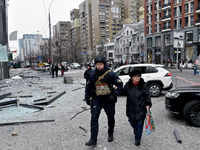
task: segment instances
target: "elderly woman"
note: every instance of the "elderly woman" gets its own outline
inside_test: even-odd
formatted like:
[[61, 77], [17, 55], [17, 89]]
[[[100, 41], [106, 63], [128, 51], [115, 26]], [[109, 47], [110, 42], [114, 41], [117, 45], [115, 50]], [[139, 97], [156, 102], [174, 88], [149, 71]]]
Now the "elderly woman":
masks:
[[146, 85], [146, 84], [141, 76], [141, 72], [138, 70], [134, 70], [129, 74], [130, 78], [129, 81], [126, 83], [124, 88], [127, 94], [126, 110], [126, 114], [130, 123], [130, 124], [133, 128], [133, 131], [135, 135], [135, 145], [138, 146], [140, 145], [140, 140], [141, 140], [144, 122], [146, 116], [147, 108], [149, 108], [152, 106], [150, 94]]

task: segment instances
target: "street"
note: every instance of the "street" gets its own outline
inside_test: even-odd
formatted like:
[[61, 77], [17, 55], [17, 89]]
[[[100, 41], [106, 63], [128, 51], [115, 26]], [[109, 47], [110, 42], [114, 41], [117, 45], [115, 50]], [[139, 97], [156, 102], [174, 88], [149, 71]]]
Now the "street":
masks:
[[[31, 75], [40, 77], [40, 79], [36, 78], [26, 78], [19, 81], [8, 82], [11, 80], [0, 81], [1, 85], [9, 86], [1, 89], [1, 93], [10, 92], [14, 95], [25, 95], [32, 94], [34, 97], [26, 98], [20, 98], [20, 102], [32, 104], [34, 99], [50, 96], [45, 92], [52, 91], [66, 91], [66, 93], [51, 104], [56, 106], [54, 107], [48, 107], [44, 106], [45, 110], [39, 111], [34, 109], [18, 107], [18, 108], [14, 106], [1, 108], [0, 115], [0, 123], [22, 121], [55, 119], [55, 122], [41, 123], [26, 124], [6, 126], [0, 126], [0, 149], [5, 150], [68, 150], [128, 150], [132, 149], [147, 150], [169, 150], [173, 149], [180, 150], [200, 150], [200, 128], [191, 126], [181, 117], [170, 114], [165, 108], [165, 96], [166, 92], [163, 92], [161, 96], [156, 98], [152, 98], [152, 106], [151, 111], [153, 115], [155, 123], [155, 131], [149, 135], [146, 135], [144, 131], [140, 147], [135, 147], [133, 130], [128, 122], [125, 112], [126, 98], [125, 96], [119, 96], [116, 106], [114, 141], [112, 142], [107, 142], [107, 118], [103, 109], [99, 119], [99, 131], [97, 145], [96, 147], [88, 147], [84, 144], [90, 139], [90, 111], [86, 111], [78, 115], [74, 119], [70, 120], [75, 114], [83, 110], [82, 106], [89, 108], [83, 100], [84, 98], [84, 87], [85, 81], [83, 77], [84, 70], [74, 69], [65, 72], [65, 75], [71, 75], [74, 80], [74, 84], [63, 84], [63, 77], [61, 77], [59, 71], [59, 77], [52, 78], [50, 74], [29, 70], [24, 71], [16, 69], [11, 69], [11, 75], [21, 74], [29, 76]], [[200, 75], [193, 75], [193, 69], [183, 69], [183, 73], [178, 70], [178, 76], [185, 80], [178, 79], [178, 87], [192, 85], [186, 80], [200, 84]], [[177, 129], [182, 140], [182, 143], [178, 143], [174, 134], [174, 129]], [[176, 82], [176, 69], [169, 69], [172, 73], [172, 79], [174, 87]], [[12, 136], [13, 131], [19, 132], [17, 136]], [[40, 87], [54, 87], [49, 90]]]

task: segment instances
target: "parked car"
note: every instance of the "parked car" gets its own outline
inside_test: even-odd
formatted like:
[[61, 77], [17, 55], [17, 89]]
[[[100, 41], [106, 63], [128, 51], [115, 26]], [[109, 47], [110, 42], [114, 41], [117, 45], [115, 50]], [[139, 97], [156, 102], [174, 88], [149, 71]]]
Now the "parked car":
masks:
[[179, 115], [183, 115], [187, 122], [188, 121], [191, 125], [195, 126], [200, 127], [200, 86], [189, 86], [185, 87], [179, 87], [175, 89], [168, 91], [168, 92], [165, 97], [165, 107], [170, 113]]
[[164, 89], [165, 90], [170, 90], [173, 86], [171, 78], [172, 73], [169, 71], [163, 68], [163, 65], [155, 64], [131, 64], [129, 65], [125, 65], [118, 68], [113, 71], [119, 76], [119, 77], [122, 81], [124, 85], [125, 85], [128, 80], [130, 79], [129, 74], [133, 69], [138, 70], [140, 70], [142, 73], [142, 77], [147, 84], [147, 86], [152, 97], [158, 97]]
[[82, 67], [77, 63], [71, 63], [70, 66], [71, 69], [80, 69]]

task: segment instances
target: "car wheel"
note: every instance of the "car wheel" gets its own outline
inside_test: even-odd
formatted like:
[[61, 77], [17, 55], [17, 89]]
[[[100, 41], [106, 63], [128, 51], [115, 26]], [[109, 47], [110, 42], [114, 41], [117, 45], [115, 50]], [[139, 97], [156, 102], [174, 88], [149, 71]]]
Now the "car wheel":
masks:
[[193, 100], [195, 101], [191, 101], [186, 104], [183, 110], [183, 113], [184, 117], [186, 120], [187, 121], [192, 125], [198, 127], [200, 127], [200, 101], [198, 100]]
[[150, 93], [152, 97], [158, 97], [161, 93], [162, 89], [161, 91], [161, 86], [160, 85], [156, 83], [153, 83], [149, 85], [148, 88]]

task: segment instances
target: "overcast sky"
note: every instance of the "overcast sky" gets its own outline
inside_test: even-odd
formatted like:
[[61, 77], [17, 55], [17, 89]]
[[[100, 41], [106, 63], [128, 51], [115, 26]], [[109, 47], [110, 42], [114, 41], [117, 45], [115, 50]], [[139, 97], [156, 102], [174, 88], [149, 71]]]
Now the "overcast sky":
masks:
[[[38, 33], [35, 31], [39, 31], [39, 34], [42, 34], [44, 38], [49, 36], [49, 25], [48, 18], [49, 6], [52, 1], [53, 1], [50, 8], [51, 20], [51, 26], [55, 25], [58, 21], [70, 21], [70, 11], [75, 8], [79, 9], [79, 4], [80, 4], [85, 0], [31, 0], [9, 0], [8, 3], [9, 4], [8, 9], [8, 35], [12, 32], [17, 30], [18, 32], [18, 39], [22, 38], [24, 33], [25, 34], [33, 34]], [[16, 47], [18, 50], [18, 41], [9, 41], [10, 47]]]

